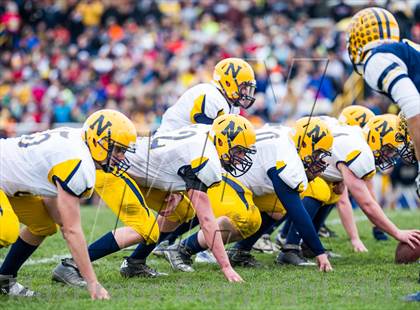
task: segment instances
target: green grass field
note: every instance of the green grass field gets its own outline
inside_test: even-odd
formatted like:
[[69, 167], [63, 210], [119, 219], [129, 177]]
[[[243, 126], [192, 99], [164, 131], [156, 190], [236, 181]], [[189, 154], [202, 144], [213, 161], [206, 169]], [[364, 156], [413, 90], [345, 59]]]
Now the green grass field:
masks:
[[[166, 262], [153, 256], [149, 260], [149, 264], [161, 271], [170, 273], [167, 277], [156, 279], [122, 279], [119, 274], [119, 268], [123, 256], [129, 255], [130, 251], [123, 251], [94, 263], [95, 269], [101, 282], [108, 289], [113, 299], [109, 301], [91, 301], [87, 292], [81, 289], [67, 287], [51, 282], [51, 271], [59, 261], [59, 256], [68, 254], [66, 246], [60, 234], [50, 237], [33, 256], [31, 261], [21, 269], [19, 278], [21, 283], [42, 294], [42, 298], [22, 299], [0, 297], [1, 309], [59, 309], [90, 308], [113, 309], [312, 309], [419, 309], [419, 303], [408, 303], [400, 300], [403, 295], [420, 290], [420, 286], [417, 282], [420, 264], [404, 265], [394, 265], [393, 258], [397, 241], [375, 242], [371, 234], [371, 227], [360, 212], [357, 212], [359, 232], [370, 252], [363, 254], [353, 254], [343, 229], [336, 220], [336, 213], [330, 217], [331, 227], [338, 232], [339, 238], [323, 239], [324, 245], [343, 255], [343, 258], [333, 260], [334, 272], [327, 274], [320, 273], [314, 268], [279, 267], [274, 264], [274, 255], [260, 254], [256, 256], [264, 263], [262, 268], [252, 270], [239, 268], [237, 269], [246, 282], [241, 284], [230, 284], [225, 281], [217, 266], [195, 265], [197, 272], [189, 274], [172, 272]], [[82, 211], [83, 223], [87, 240], [91, 241], [115, 227], [115, 218], [107, 208], [98, 209], [85, 207]], [[401, 228], [420, 228], [420, 211], [392, 211], [387, 214]], [[7, 254], [3, 248], [0, 252], [0, 260]]]

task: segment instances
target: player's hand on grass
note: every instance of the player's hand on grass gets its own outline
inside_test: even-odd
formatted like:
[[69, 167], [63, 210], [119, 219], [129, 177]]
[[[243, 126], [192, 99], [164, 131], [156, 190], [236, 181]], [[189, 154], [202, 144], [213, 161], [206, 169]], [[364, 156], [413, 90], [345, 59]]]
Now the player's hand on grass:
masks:
[[222, 270], [226, 279], [230, 282], [244, 282], [244, 281], [240, 275], [230, 266], [223, 269]]
[[415, 249], [415, 245], [420, 246], [420, 230], [399, 230], [397, 233], [396, 239], [402, 242], [406, 243], [413, 249]]
[[318, 255], [316, 258], [318, 266], [320, 271], [327, 272], [329, 272], [333, 270], [333, 269], [330, 262], [329, 263], [328, 255], [324, 253], [325, 254]]
[[353, 239], [355, 240], [351, 240], [351, 241], [353, 248], [354, 252], [368, 252], [368, 250], [364, 244], [360, 239]]
[[88, 283], [87, 288], [90, 294], [92, 300], [106, 300], [110, 299], [110, 296], [106, 289], [98, 282], [93, 282], [95, 283]]

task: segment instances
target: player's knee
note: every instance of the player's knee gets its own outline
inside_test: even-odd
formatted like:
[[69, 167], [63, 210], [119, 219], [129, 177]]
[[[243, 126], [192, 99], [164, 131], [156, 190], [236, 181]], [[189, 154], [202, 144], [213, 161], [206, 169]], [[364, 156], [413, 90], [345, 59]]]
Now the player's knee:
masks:
[[316, 178], [308, 184], [308, 188], [303, 192], [301, 196], [304, 197], [309, 197], [317, 200], [323, 203], [326, 203], [330, 200], [331, 196], [331, 190], [330, 186], [322, 179], [320, 178]]
[[242, 228], [241, 234], [243, 238], [247, 238], [254, 234], [258, 231], [260, 227], [262, 222], [261, 215], [257, 207], [252, 207], [250, 211], [248, 214], [247, 224], [243, 230]]
[[146, 244], [150, 244], [157, 243], [160, 234], [159, 231], [159, 227], [156, 221], [153, 224], [149, 225], [143, 225], [139, 224], [133, 225], [129, 225], [134, 231], [138, 233], [139, 237], [139, 239], [142, 238]]

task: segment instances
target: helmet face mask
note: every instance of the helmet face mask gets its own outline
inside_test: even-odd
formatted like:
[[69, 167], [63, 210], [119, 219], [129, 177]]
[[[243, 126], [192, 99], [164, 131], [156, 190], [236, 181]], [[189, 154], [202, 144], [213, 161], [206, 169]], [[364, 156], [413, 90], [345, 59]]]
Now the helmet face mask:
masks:
[[129, 160], [125, 156], [125, 152], [135, 153], [135, 146], [133, 145], [126, 146], [119, 143], [111, 139], [111, 131], [109, 128], [107, 136], [97, 141], [98, 145], [102, 147], [107, 154], [106, 159], [99, 164], [104, 171], [108, 173], [111, 173], [117, 176], [120, 176], [130, 168], [130, 164]]
[[376, 166], [380, 168], [382, 170], [386, 170], [394, 166], [396, 163], [399, 156], [399, 150], [395, 147], [389, 144], [385, 144], [387, 145], [383, 145], [381, 149], [373, 152], [375, 158], [375, 162]]
[[329, 164], [325, 162], [325, 158], [331, 156], [331, 152], [321, 149], [317, 150], [316, 150], [310, 155], [306, 156], [303, 160], [304, 167], [308, 178], [309, 180], [313, 180], [316, 177], [323, 173], [328, 166]]
[[254, 147], [250, 148], [245, 147], [238, 145], [229, 150], [228, 156], [224, 156], [221, 160], [222, 165], [224, 169], [230, 173], [233, 177], [239, 177], [245, 174], [251, 167], [253, 163], [252, 159], [249, 155], [257, 153]]
[[231, 100], [234, 106], [238, 106], [247, 109], [251, 107], [255, 101], [256, 97], [255, 99], [254, 95], [256, 87], [255, 83], [251, 82], [243, 82], [242, 84], [238, 86], [238, 98], [236, 99], [228, 99]]
[[403, 146], [399, 149], [400, 157], [401, 155], [402, 160], [408, 164], [415, 164], [417, 160], [415, 154], [414, 146], [409, 135], [408, 131], [408, 127], [407, 120], [404, 114], [405, 113], [400, 112], [398, 116], [398, 128], [401, 134], [400, 138], [399, 136], [399, 142], [403, 142]]

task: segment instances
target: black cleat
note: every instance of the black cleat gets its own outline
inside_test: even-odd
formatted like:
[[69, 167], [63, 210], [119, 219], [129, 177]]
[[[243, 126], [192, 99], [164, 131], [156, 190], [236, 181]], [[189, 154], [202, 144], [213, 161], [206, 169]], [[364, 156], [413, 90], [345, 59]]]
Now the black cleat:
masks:
[[17, 297], [36, 297], [37, 295], [35, 292], [25, 287], [19, 283], [18, 283], [16, 278], [10, 275], [0, 275], [0, 295], [3, 295]]
[[238, 266], [243, 267], [247, 267], [251, 268], [260, 267], [261, 265], [249, 251], [233, 248], [229, 248], [227, 252], [230, 262], [233, 267]]
[[69, 285], [79, 287], [86, 287], [87, 285], [86, 281], [83, 279], [77, 266], [72, 258], [64, 258], [61, 262], [53, 271], [52, 280], [63, 283]]
[[[301, 248], [303, 250], [301, 250], [303, 257], [311, 259], [316, 257], [315, 253], [304, 243], [302, 243]], [[340, 258], [343, 256], [340, 254], [336, 253], [331, 250], [333, 249], [325, 249], [325, 254], [327, 254], [328, 258]]]
[[293, 250], [282, 250], [278, 255], [276, 259], [276, 263], [280, 265], [290, 265], [302, 267], [309, 267], [316, 266], [316, 264], [307, 260], [307, 259], [303, 257], [300, 251], [295, 249], [291, 249]]
[[161, 276], [167, 276], [168, 274], [159, 272], [152, 268], [147, 265], [145, 259], [136, 259], [128, 257], [125, 257], [122, 263], [120, 268], [120, 272], [121, 276], [128, 278], [136, 277], [140, 277], [155, 278]]

